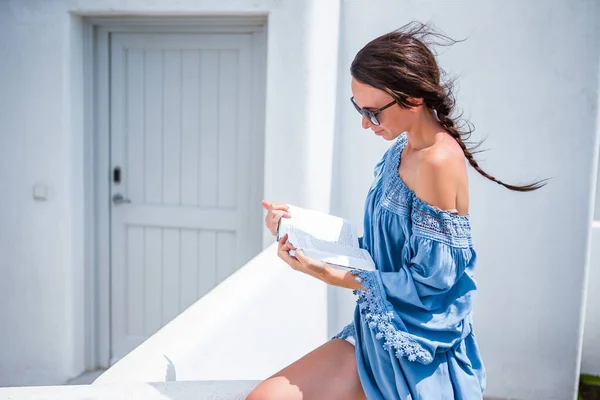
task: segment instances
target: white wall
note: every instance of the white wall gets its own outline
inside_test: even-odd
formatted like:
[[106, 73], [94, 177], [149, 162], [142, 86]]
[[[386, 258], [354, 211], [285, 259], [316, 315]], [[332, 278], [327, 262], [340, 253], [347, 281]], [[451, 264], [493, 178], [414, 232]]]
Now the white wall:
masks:
[[587, 298], [586, 315], [585, 319], [581, 369], [582, 373], [600, 376], [600, 277], [600, 222], [595, 221], [592, 231], [590, 261], [588, 279]]
[[[194, 304], [99, 377], [94, 383], [187, 381], [196, 380], [263, 380], [327, 341], [325, 320], [326, 314], [323, 296], [314, 296], [315, 278], [293, 271], [276, 256], [276, 244], [273, 244], [209, 293]], [[317, 281], [319, 293], [325, 293], [325, 284]]]
[[[81, 202], [76, 198], [83, 186], [77, 179], [80, 175], [82, 155], [75, 156], [74, 147], [81, 144], [81, 118], [68, 106], [80, 99], [73, 91], [73, 84], [82, 74], [71, 62], [78, 39], [72, 36], [79, 28], [64, 10], [50, 8], [48, 2], [0, 2], [0, 41], [2, 90], [0, 96], [0, 160], [1, 180], [4, 194], [0, 211], [1, 230], [0, 235], [0, 270], [4, 273], [0, 282], [0, 314], [3, 322], [0, 326], [0, 384], [41, 384], [58, 382], [83, 368], [83, 359], [74, 355], [82, 352], [83, 328], [75, 324], [76, 317], [81, 318], [81, 297], [75, 302], [75, 296], [80, 293], [76, 288], [83, 278], [81, 266], [82, 246], [72, 246], [83, 230], [76, 221], [82, 217]], [[37, 183], [48, 187], [48, 202], [35, 202], [32, 197], [32, 186]]]
[[[173, 2], [158, 0], [0, 0], [0, 167], [0, 180], [4, 195], [0, 205], [0, 269], [3, 273], [0, 285], [0, 385], [56, 384], [79, 374], [86, 365], [84, 319], [91, 317], [84, 307], [84, 296], [91, 288], [85, 287], [84, 182], [83, 159], [89, 155], [84, 148], [82, 56], [83, 16], [156, 15], [268, 15], [266, 103], [265, 197], [320, 209], [328, 208], [331, 185], [327, 172], [316, 179], [308, 179], [308, 173], [331, 170], [331, 155], [306, 146], [317, 138], [316, 130], [322, 125], [325, 148], [333, 146], [333, 113], [322, 114], [318, 106], [333, 104], [336, 92], [335, 86], [337, 41], [337, 2], [281, 0], [184, 0]], [[32, 198], [32, 186], [38, 182], [50, 191], [48, 202], [35, 202]], [[315, 26], [316, 18], [322, 11], [334, 13], [335, 19]], [[315, 281], [311, 294], [325, 303], [325, 293]], [[315, 60], [330, 60], [323, 66]], [[273, 240], [265, 234], [265, 243]], [[314, 133], [307, 137], [309, 127]]]
[[[484, 148], [492, 150], [479, 156], [485, 170], [507, 182], [524, 183], [537, 178], [554, 177], [547, 187], [535, 193], [523, 194], [510, 192], [470, 171], [471, 209], [475, 245], [479, 255], [478, 272], [479, 292], [474, 315], [476, 331], [488, 373], [488, 397], [521, 399], [573, 399], [580, 359], [581, 315], [589, 222], [592, 218], [590, 207], [596, 138], [596, 110], [600, 24], [596, 23], [600, 10], [599, 2], [558, 0], [552, 2], [540, 1], [377, 1], [358, 0], [342, 2], [338, 122], [336, 145], [339, 154], [335, 172], [339, 179], [334, 187], [334, 212], [358, 222], [362, 219], [363, 201], [372, 176], [372, 168], [388, 145], [360, 127], [360, 118], [347, 99], [351, 96], [349, 66], [356, 52], [371, 39], [415, 19], [432, 22], [453, 38], [467, 40], [446, 50], [440, 58], [442, 67], [459, 77], [458, 104], [476, 126], [475, 140], [488, 137]], [[331, 328], [339, 328], [350, 319], [354, 305], [348, 294], [336, 291], [339, 313]]]
[[[600, 180], [600, 174], [597, 173], [596, 179], [595, 210], [594, 221], [592, 225], [592, 231], [590, 241], [589, 263], [587, 280], [586, 309], [582, 352], [581, 371], [582, 373], [600, 376], [600, 313], [598, 305], [600, 305], [600, 186], [598, 183]], [[600, 133], [600, 83], [599, 85], [599, 100], [597, 105], [598, 111], [596, 117], [596, 128]], [[598, 166], [600, 172], [600, 162]], [[598, 73], [600, 76], [600, 67]]]

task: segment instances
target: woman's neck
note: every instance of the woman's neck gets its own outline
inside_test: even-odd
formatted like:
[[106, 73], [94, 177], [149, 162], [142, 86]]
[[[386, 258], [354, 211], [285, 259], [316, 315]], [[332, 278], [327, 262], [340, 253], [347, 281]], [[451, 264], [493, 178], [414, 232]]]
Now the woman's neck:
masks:
[[415, 122], [407, 132], [408, 144], [410, 149], [417, 151], [432, 147], [440, 133], [444, 133], [445, 130], [434, 114], [434, 113], [423, 107], [418, 117]]

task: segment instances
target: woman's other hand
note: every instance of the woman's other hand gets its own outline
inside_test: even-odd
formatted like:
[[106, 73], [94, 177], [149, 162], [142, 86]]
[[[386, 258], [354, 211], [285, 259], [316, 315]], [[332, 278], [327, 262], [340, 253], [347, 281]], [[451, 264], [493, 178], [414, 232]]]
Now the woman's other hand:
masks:
[[265, 200], [261, 200], [261, 204], [266, 211], [267, 209], [267, 214], [265, 218], [265, 223], [267, 228], [271, 233], [272, 235], [276, 235], [278, 225], [281, 218], [290, 218], [289, 208], [287, 204], [283, 203], [271, 203]]

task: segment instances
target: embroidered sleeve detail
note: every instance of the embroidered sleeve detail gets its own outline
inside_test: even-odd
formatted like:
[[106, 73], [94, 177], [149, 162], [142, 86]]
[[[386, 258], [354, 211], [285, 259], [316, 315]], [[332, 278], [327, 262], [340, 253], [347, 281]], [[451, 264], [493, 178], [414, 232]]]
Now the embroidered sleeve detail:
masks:
[[353, 292], [359, 296], [357, 301], [360, 311], [369, 327], [376, 332], [376, 338], [379, 340], [383, 339], [383, 346], [384, 350], [394, 349], [396, 357], [404, 357], [411, 361], [429, 365], [433, 360], [433, 355], [405, 332], [398, 330], [391, 322], [394, 316], [392, 312], [387, 311], [384, 304], [377, 277], [377, 272], [357, 270], [351, 272], [361, 278], [364, 290], [356, 290]]
[[336, 335], [331, 339], [341, 338], [339, 339], [345, 339], [349, 337], [353, 337], [356, 338], [356, 335], [354, 323], [350, 323], [342, 329], [343, 330]]
[[418, 198], [415, 197], [413, 201], [413, 208], [411, 213], [412, 227], [413, 233], [423, 237], [438, 241], [454, 247], [466, 248], [472, 246], [471, 231], [469, 217], [465, 216], [453, 215], [444, 211], [436, 210]]
[[410, 191], [399, 178], [398, 173], [400, 154], [406, 143], [406, 138], [403, 133], [390, 149], [386, 162], [383, 175], [385, 180], [384, 189], [384, 194], [381, 201], [382, 207], [387, 209], [396, 214], [401, 215], [408, 215], [410, 211], [411, 201]]

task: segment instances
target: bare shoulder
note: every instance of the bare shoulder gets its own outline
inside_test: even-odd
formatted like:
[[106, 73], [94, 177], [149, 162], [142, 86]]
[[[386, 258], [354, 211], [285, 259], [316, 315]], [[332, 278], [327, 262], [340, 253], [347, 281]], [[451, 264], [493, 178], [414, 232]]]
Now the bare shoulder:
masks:
[[459, 144], [451, 136], [445, 136], [424, 152], [420, 161], [418, 178], [418, 187], [416, 191], [417, 196], [431, 205], [439, 208], [443, 210], [458, 209], [457, 201], [460, 189], [466, 181], [466, 168], [464, 154]]
[[422, 158], [423, 166], [430, 170], [435, 174], [441, 172], [459, 174], [465, 171], [464, 154], [462, 149], [456, 140], [447, 134], [439, 140], [432, 146], [425, 150]]

